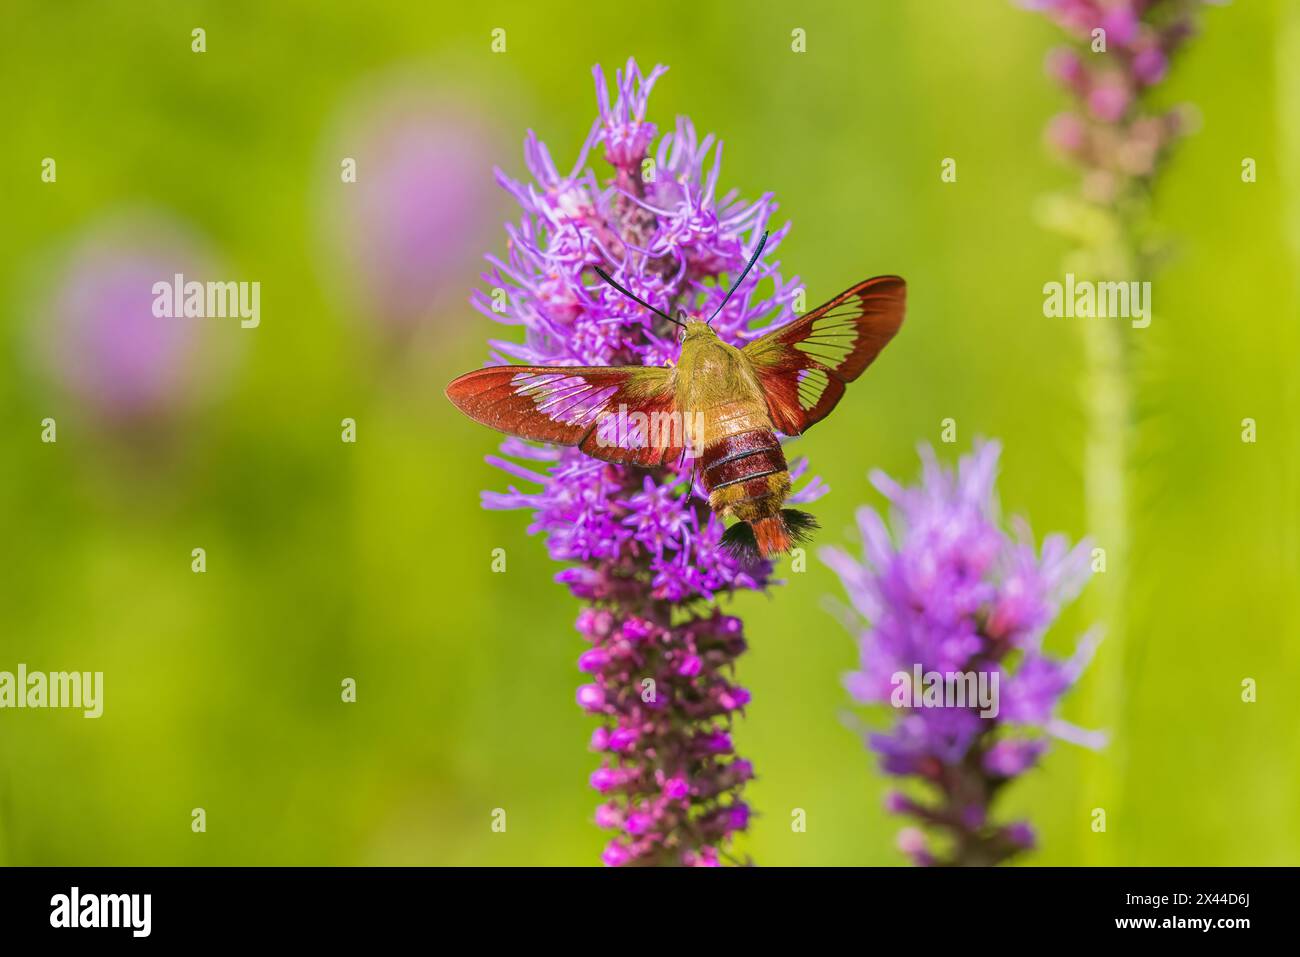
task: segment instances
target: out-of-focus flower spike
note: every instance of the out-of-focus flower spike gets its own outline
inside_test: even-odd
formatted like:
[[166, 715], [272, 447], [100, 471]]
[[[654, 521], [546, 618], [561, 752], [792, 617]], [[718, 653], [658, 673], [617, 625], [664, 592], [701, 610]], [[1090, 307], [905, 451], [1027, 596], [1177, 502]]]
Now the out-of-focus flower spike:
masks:
[[[918, 486], [905, 487], [879, 472], [871, 479], [892, 505], [894, 534], [874, 508], [858, 512], [864, 557], [860, 563], [835, 547], [822, 549], [819, 556], [840, 578], [856, 612], [847, 627], [860, 638], [859, 670], [845, 677], [845, 686], [859, 702], [893, 705], [899, 715], [892, 729], [867, 737], [886, 774], [915, 777], [936, 793], [938, 804], [926, 807], [910, 802], [895, 802], [895, 809], [925, 826], [940, 826], [957, 839], [946, 858], [930, 847], [921, 826], [900, 833], [900, 848], [917, 864], [997, 864], [1030, 847], [1033, 841], [1009, 839], [1009, 830], [992, 822], [992, 800], [1004, 783], [1033, 768], [1051, 736], [1095, 748], [1103, 738], [1067, 724], [1054, 715], [1059, 700], [1079, 678], [1097, 643], [1095, 632], [1082, 638], [1072, 658], [1061, 662], [1040, 652], [1041, 637], [1056, 616], [1058, 602], [1073, 596], [1080, 572], [1087, 574], [1086, 543], [1070, 549], [1062, 536], [1050, 536], [1039, 557], [1027, 524], [1019, 521], [1013, 536], [999, 526], [995, 485], [999, 444], [981, 443], [953, 469], [944, 468], [930, 448], [921, 448], [922, 476]], [[980, 701], [896, 697], [914, 686], [918, 670], [928, 686], [936, 674], [943, 689], [954, 679], [982, 689]]]

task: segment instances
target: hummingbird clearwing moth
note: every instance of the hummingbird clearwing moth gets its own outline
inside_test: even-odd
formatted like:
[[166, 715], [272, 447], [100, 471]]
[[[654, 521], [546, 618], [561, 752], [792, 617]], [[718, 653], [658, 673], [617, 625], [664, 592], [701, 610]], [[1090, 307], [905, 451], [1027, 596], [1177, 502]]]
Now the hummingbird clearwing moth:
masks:
[[[792, 485], [777, 433], [800, 435], [828, 415], [844, 394], [846, 384], [858, 378], [899, 330], [905, 314], [906, 284], [898, 276], [880, 276], [860, 282], [807, 314], [738, 348], [721, 340], [709, 325], [722, 306], [706, 321], [699, 318], [675, 319], [635, 296], [597, 267], [600, 277], [624, 294], [683, 329], [678, 363], [663, 367], [496, 366], [469, 372], [447, 386], [447, 397], [470, 418], [497, 430], [526, 439], [580, 448], [585, 454], [609, 462], [648, 468], [667, 466], [688, 457], [698, 460], [711, 509], [721, 518], [736, 519], [722, 541], [739, 558], [769, 557], [787, 551], [817, 525], [811, 515], [782, 507]], [[757, 259], [767, 238], [765, 232], [747, 266], [722, 303], [737, 289]]]

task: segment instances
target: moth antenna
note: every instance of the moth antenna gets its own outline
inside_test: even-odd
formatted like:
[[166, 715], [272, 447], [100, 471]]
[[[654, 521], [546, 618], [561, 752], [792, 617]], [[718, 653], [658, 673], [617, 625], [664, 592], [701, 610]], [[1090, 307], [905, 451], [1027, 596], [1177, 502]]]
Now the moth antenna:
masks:
[[744, 270], [728, 292], [706, 324], [710, 325], [746, 277], [761, 254], [768, 237], [768, 231], [764, 231], [758, 243], [756, 248]]
[[607, 283], [621, 293], [649, 310], [672, 323], [685, 327], [684, 323], [668, 315], [662, 311], [654, 307], [621, 285], [598, 266], [594, 266], [595, 272]]

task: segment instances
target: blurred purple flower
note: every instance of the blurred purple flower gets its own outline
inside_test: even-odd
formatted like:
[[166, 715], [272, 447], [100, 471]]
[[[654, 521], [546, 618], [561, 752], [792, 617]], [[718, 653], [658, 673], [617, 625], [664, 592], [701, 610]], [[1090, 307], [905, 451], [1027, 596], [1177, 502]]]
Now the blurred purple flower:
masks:
[[[356, 310], [381, 322], [391, 332], [407, 331], [427, 318], [452, 290], [482, 236], [484, 212], [497, 206], [488, 168], [494, 141], [487, 126], [464, 105], [456, 105], [405, 81], [360, 98], [332, 140], [326, 200], [327, 232], [331, 244], [330, 271], [340, 273]], [[343, 157], [356, 161], [355, 182], [340, 182]]]
[[[750, 696], [727, 677], [745, 644], [741, 621], [709, 606], [722, 594], [767, 588], [773, 566], [741, 567], [720, 546], [723, 526], [709, 510], [701, 490], [675, 469], [644, 470], [605, 464], [571, 449], [544, 448], [509, 438], [489, 461], [540, 490], [484, 493], [487, 507], [532, 511], [530, 531], [545, 533], [552, 558], [572, 565], [556, 576], [590, 606], [578, 618], [578, 629], [594, 646], [579, 659], [579, 668], [595, 680], [578, 692], [581, 707], [606, 719], [591, 744], [605, 758], [591, 785], [611, 799], [596, 812], [597, 824], [618, 832], [602, 857], [607, 864], [719, 864], [731, 835], [746, 828], [750, 817], [739, 791], [754, 774], [750, 763], [734, 756], [729, 727]], [[737, 275], [776, 207], [769, 195], [749, 203], [719, 191], [720, 151], [710, 135], [701, 140], [685, 117], [654, 146], [656, 128], [646, 120], [648, 94], [662, 67], [645, 77], [631, 59], [617, 75], [612, 101], [601, 68], [595, 69], [599, 114], [570, 173], [560, 174], [547, 149], [531, 131], [525, 140], [525, 161], [534, 182], [522, 183], [498, 172], [498, 179], [524, 210], [518, 226], [508, 226], [508, 258], [489, 257], [488, 287], [504, 293], [505, 310], [495, 309], [491, 291], [477, 291], [471, 300], [490, 320], [523, 329], [523, 341], [492, 340], [494, 361], [536, 364], [660, 364], [678, 356], [675, 329], [601, 282], [591, 267], [602, 265], [622, 283], [663, 309], [711, 310], [725, 293], [724, 277]], [[722, 338], [737, 344], [757, 334], [756, 321], [790, 305], [798, 280], [784, 283], [770, 261], [755, 265], [755, 283], [771, 278], [775, 288], [770, 298], [757, 299], [750, 284], [731, 300], [713, 325]], [[602, 151], [615, 176], [603, 188], [585, 164], [592, 149]], [[792, 500], [809, 501], [823, 490], [814, 479]], [[767, 242], [770, 255], [789, 229], [783, 226]], [[791, 472], [801, 476], [807, 463], [795, 463]]]
[[920, 485], [905, 488], [879, 472], [871, 480], [893, 505], [893, 531], [873, 508], [863, 508], [857, 515], [865, 549], [861, 562], [834, 547], [822, 549], [822, 559], [841, 577], [856, 613], [850, 617], [860, 639], [860, 668], [846, 677], [846, 687], [859, 703], [894, 703], [899, 673], [980, 673], [997, 676], [997, 713], [981, 717], [979, 705], [965, 707], [903, 706], [889, 732], [870, 734], [869, 743], [887, 774], [924, 780], [937, 794], [933, 804], [891, 794], [886, 807], [948, 833], [953, 842], [950, 858], [942, 859], [913, 828], [900, 835], [900, 844], [916, 863], [997, 864], [1027, 846], [1023, 828], [1012, 832], [989, 821], [993, 798], [1006, 783], [1034, 766], [1052, 736], [1093, 747], [1102, 745], [1101, 736], [1074, 728], [1055, 716], [1056, 704], [1081, 674], [1096, 644], [1091, 636], [1082, 639], [1072, 659], [1058, 660], [1044, 653], [1041, 640], [1061, 605], [1075, 598], [1089, 575], [1089, 545], [1070, 547], [1061, 535], [1048, 536], [1038, 551], [1026, 525], [1017, 522], [1011, 535], [999, 526], [994, 488], [999, 446], [993, 442], [980, 444], [951, 471], [940, 466], [928, 446], [921, 449], [924, 466]]
[[196, 238], [181, 226], [159, 217], [117, 220], [90, 230], [69, 251], [59, 264], [42, 311], [44, 321], [33, 330], [41, 360], [51, 377], [100, 421], [122, 424], [166, 418], [186, 407], [203, 385], [196, 368], [204, 324], [218, 320], [155, 317], [153, 284], [172, 281], [177, 272], [192, 278], [210, 278]]
[[[1042, 224], [1069, 240], [1067, 271], [1103, 281], [1148, 281], [1169, 248], [1154, 220], [1151, 201], [1157, 179], [1178, 142], [1192, 126], [1192, 106], [1159, 107], [1153, 89], [1166, 78], [1172, 59], [1182, 51], [1210, 0], [1034, 0], [1026, 5], [1041, 11], [1064, 31], [1069, 44], [1047, 54], [1047, 73], [1074, 101], [1071, 111], [1050, 120], [1045, 139], [1079, 172], [1077, 189], [1048, 196], [1039, 208]], [[1104, 543], [1112, 565], [1106, 586], [1091, 598], [1095, 616], [1104, 622], [1112, 645], [1094, 681], [1097, 687], [1116, 689], [1122, 681], [1122, 662], [1125, 656], [1131, 507], [1131, 442], [1141, 377], [1132, 375], [1141, 357], [1126, 323], [1085, 323], [1078, 326], [1084, 345], [1080, 388], [1085, 414], [1082, 462], [1087, 523], [1091, 533]], [[1026, 667], [1024, 676], [1041, 689], [1041, 701], [1019, 700], [1020, 714], [1042, 713], [1042, 701], [1069, 682], [1048, 667], [1035, 675]], [[1011, 771], [1037, 756], [1027, 751], [1003, 748], [991, 757], [992, 766]], [[1123, 777], [1096, 782], [1088, 788], [1118, 802]], [[1033, 835], [1016, 830], [1007, 838], [1027, 846]], [[1110, 723], [1118, 715], [1094, 719]]]
[[[1044, 13], [1068, 34], [1073, 45], [1049, 51], [1046, 72], [1074, 97], [1077, 105], [1068, 125], [1060, 116], [1049, 127], [1047, 141], [1083, 168], [1085, 193], [1093, 202], [1114, 203], [1129, 187], [1153, 175], [1160, 159], [1187, 128], [1184, 108], [1152, 112], [1143, 99], [1146, 89], [1164, 80], [1171, 58], [1194, 32], [1196, 11], [1213, 0], [1021, 0], [1021, 5]], [[1096, 50], [1093, 32], [1104, 30], [1105, 50]]]

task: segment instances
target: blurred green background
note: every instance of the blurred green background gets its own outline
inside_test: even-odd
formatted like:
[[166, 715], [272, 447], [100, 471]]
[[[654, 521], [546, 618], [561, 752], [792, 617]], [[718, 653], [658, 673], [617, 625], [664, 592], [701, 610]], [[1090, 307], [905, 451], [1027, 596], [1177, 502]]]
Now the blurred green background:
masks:
[[[485, 251], [502, 252], [510, 206], [491, 180], [492, 164], [520, 177], [522, 136], [535, 128], [566, 172], [595, 114], [591, 65], [669, 64], [650, 104], [661, 130], [680, 112], [725, 139], [723, 182], [749, 196], [771, 189], [795, 227], [779, 256], [816, 302], [864, 275], [897, 271], [911, 284], [908, 327], [831, 421], [798, 444], [834, 491], [816, 505], [824, 543], [845, 543], [871, 467], [913, 478], [918, 441], [938, 442], [941, 419], [956, 418], [960, 442], [940, 449], [949, 461], [979, 434], [1003, 440], [1002, 505], [1047, 530], [1082, 538], [1080, 338], [1071, 321], [1042, 318], [1042, 284], [1060, 276], [1065, 245], [1035, 223], [1037, 197], [1075, 181], [1041, 146], [1044, 122], [1066, 103], [1042, 73], [1055, 28], [1003, 0], [778, 5], [673, 3], [616, 9], [588, 4], [23, 3], [11, 5], [0, 46], [4, 86], [0, 474], [0, 669], [103, 670], [103, 718], [64, 711], [0, 711], [0, 864], [594, 864], [605, 837], [592, 823], [590, 720], [574, 705], [577, 610], [523, 514], [481, 511], [478, 492], [506, 484], [483, 460], [499, 438], [457, 415], [441, 394], [447, 380], [482, 363], [493, 326], [466, 305]], [[1300, 864], [1300, 651], [1297, 647], [1297, 266], [1300, 262], [1300, 11], [1295, 3], [1253, 0], [1210, 10], [1159, 97], [1196, 103], [1202, 120], [1162, 180], [1154, 212], [1177, 246], [1156, 282], [1141, 385], [1129, 646], [1110, 697], [1085, 686], [1067, 701], [1065, 717], [1124, 738], [1123, 758], [1062, 745], [1006, 796], [1001, 813], [1031, 817], [1043, 844], [1027, 863]], [[901, 864], [875, 763], [844, 722], [854, 643], [822, 607], [839, 583], [816, 561], [771, 594], [735, 601], [752, 641], [738, 674], [755, 696], [735, 739], [760, 776], [747, 792], [758, 816], [742, 848], [763, 864]], [[190, 376], [111, 416], [47, 341], [62, 291], [98, 268], [93, 252], [143, 232], [158, 257], [215, 263], [218, 277], [262, 282], [261, 326], [198, 320]], [[444, 196], [378, 197], [369, 214], [345, 205], [396, 138], [369, 130], [392, 105], [414, 124], [416, 145], [465, 165]], [[384, 215], [419, 237], [415, 264], [391, 263]], [[1089, 828], [1095, 781], [1120, 782], [1104, 835]], [[1065, 613], [1048, 644], [1066, 650], [1090, 623], [1086, 601]], [[410, 287], [381, 310], [366, 288]], [[359, 159], [359, 184], [340, 184], [342, 156]], [[940, 183], [939, 162], [957, 159], [958, 183]], [[1258, 183], [1240, 182], [1244, 156], [1258, 160]], [[1240, 702], [1242, 678], [1258, 681], [1258, 703]], [[808, 53], [790, 52], [792, 28], [807, 30]], [[1258, 420], [1258, 443], [1239, 440], [1245, 416]], [[57, 419], [58, 443], [40, 442], [43, 418]], [[357, 703], [339, 701], [343, 678], [357, 679]], [[490, 572], [495, 547], [507, 549], [508, 573]], [[1114, 714], [1089, 713], [1088, 701], [1120, 700]], [[193, 548], [207, 549], [207, 573], [191, 573]], [[489, 51], [495, 27], [507, 29], [507, 53]], [[345, 417], [357, 420], [356, 444], [339, 441]], [[794, 807], [807, 810], [807, 833], [791, 833]], [[42, 158], [57, 160], [57, 182], [41, 182]], [[207, 810], [207, 833], [190, 831], [195, 807]], [[507, 809], [507, 833], [490, 830], [495, 807]], [[439, 115], [442, 147], [419, 128]], [[206, 29], [206, 53], [191, 52], [193, 28]]]

